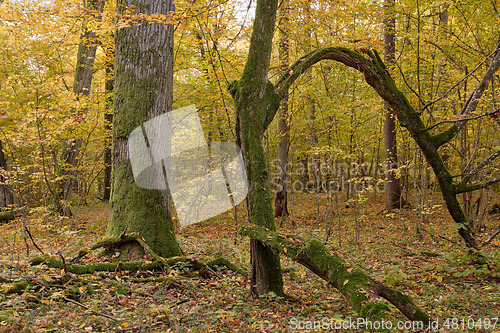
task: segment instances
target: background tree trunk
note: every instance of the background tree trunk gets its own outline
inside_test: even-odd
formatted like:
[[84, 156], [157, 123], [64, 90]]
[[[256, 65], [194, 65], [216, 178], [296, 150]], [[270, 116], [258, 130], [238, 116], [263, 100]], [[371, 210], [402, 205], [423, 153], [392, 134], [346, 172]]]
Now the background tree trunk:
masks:
[[[397, 177], [396, 169], [398, 168], [397, 143], [396, 138], [396, 117], [392, 111], [388, 103], [384, 102], [385, 119], [384, 124], [384, 135], [385, 165], [385, 201], [386, 209], [389, 210], [400, 207], [401, 201], [401, 186], [399, 177]], [[395, 0], [384, 0], [385, 17], [384, 24], [384, 60], [389, 69], [393, 66], [395, 58]]]
[[[56, 183], [54, 194], [54, 205], [57, 212], [64, 216], [71, 216], [70, 203], [72, 191], [75, 182], [76, 170], [78, 166], [79, 152], [82, 146], [82, 138], [72, 138], [66, 140], [64, 146], [58, 173], [61, 180]], [[73, 86], [73, 93], [78, 96], [90, 96], [93, 73], [93, 66], [98, 44], [96, 33], [88, 28], [86, 20], [84, 18], [83, 29], [78, 49], [77, 61]], [[102, 13], [105, 2], [104, 0], [94, 0], [90, 1], [84, 1], [84, 5], [85, 11], [96, 11]], [[77, 114], [84, 114], [87, 110], [78, 110]]]
[[9, 185], [9, 178], [7, 166], [7, 161], [3, 149], [3, 145], [0, 140], [0, 207], [7, 207], [13, 204], [13, 193]]
[[[317, 137], [316, 120], [316, 102], [315, 98], [310, 91], [309, 92], [306, 87], [305, 106], [305, 110], [307, 110], [307, 118], [308, 136], [311, 149], [310, 160], [312, 169], [310, 172], [314, 181], [314, 191], [319, 193], [322, 188], [322, 177], [320, 165], [321, 162], [320, 155], [314, 151], [318, 147], [319, 141]], [[304, 8], [306, 20], [305, 38], [306, 42], [305, 53], [310, 53], [312, 48], [310, 41], [314, 38], [312, 30], [312, 20], [310, 11], [311, 9], [311, 1], [307, 0], [304, 4]], [[312, 69], [309, 69], [304, 75], [304, 80], [308, 81], [312, 80]]]
[[[105, 80], [105, 87], [106, 103], [104, 119], [105, 123], [105, 137], [104, 160], [103, 196], [103, 201], [109, 201], [111, 194], [111, 182], [112, 160], [112, 133], [113, 111], [113, 101], [114, 79], [114, 43], [110, 43], [104, 46], [104, 50], [106, 55], [105, 72], [106, 77]], [[114, 35], [111, 40], [114, 41]]]
[[[113, 130], [113, 161], [111, 207], [111, 213], [107, 231], [108, 236], [115, 236], [127, 232], [138, 232], [157, 255], [165, 257], [180, 255], [181, 251], [176, 240], [172, 220], [172, 207], [170, 195], [167, 191], [144, 189], [135, 184], [128, 153], [128, 138], [131, 132], [146, 121], [171, 110], [173, 98], [173, 26], [142, 21], [137, 26], [122, 28], [115, 32], [115, 76]], [[156, 14], [167, 14], [174, 9], [173, 1], [151, 1], [141, 0], [136, 3], [136, 11], [147, 15]], [[136, 246], [122, 249], [123, 258], [131, 258], [142, 255], [141, 250]], [[118, 0], [117, 5], [118, 14], [123, 13], [128, 6], [128, 1]]]
[[[275, 217], [289, 215], [288, 208], [288, 197], [287, 193], [288, 187], [288, 181], [287, 166], [289, 158], [290, 136], [290, 124], [291, 118], [288, 101], [288, 94], [286, 94], [281, 101], [280, 108], [278, 112], [278, 145], [277, 156], [279, 168], [275, 183], [276, 187], [275, 207], [274, 214]], [[288, 69], [289, 63], [289, 14], [288, 1], [283, 1], [279, 10], [279, 18], [278, 27], [280, 35], [279, 48], [280, 70], [281, 76]]]

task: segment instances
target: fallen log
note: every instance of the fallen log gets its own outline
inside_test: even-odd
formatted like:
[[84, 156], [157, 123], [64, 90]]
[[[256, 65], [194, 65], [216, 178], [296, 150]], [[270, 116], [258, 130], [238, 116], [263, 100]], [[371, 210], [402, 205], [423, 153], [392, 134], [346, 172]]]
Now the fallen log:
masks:
[[141, 271], [152, 270], [160, 268], [168, 269], [170, 267], [167, 263], [160, 261], [146, 262], [142, 261], [120, 262], [108, 262], [90, 263], [85, 265], [71, 264], [66, 264], [62, 261], [46, 255], [40, 257], [36, 257], [30, 260], [30, 265], [34, 266], [42, 264], [45, 264], [50, 267], [61, 269], [65, 269], [67, 272], [75, 274], [91, 274], [95, 272], [106, 271], [110, 272], [121, 271]]
[[383, 298], [400, 310], [402, 314], [412, 321], [418, 321], [427, 327], [432, 318], [414, 304], [411, 298], [392, 288], [368, 276], [365, 272], [358, 268], [348, 267], [338, 255], [330, 253], [323, 243], [316, 240], [305, 240], [293, 235], [285, 236], [260, 226], [252, 225], [245, 225], [239, 230], [240, 234], [248, 236], [279, 252], [309, 269], [318, 276], [329, 283], [338, 290], [358, 313], [360, 317], [375, 321], [389, 320], [394, 322], [395, 320], [388, 305], [380, 299]]
[[0, 212], [0, 225], [3, 224], [5, 224], [15, 219], [15, 215], [13, 211], [2, 211], [4, 212]]
[[207, 262], [207, 264], [210, 268], [214, 269], [215, 266], [224, 266], [230, 270], [236, 273], [238, 273], [244, 276], [248, 275], [248, 272], [245, 270], [232, 263], [228, 260], [222, 257], [220, 257]]

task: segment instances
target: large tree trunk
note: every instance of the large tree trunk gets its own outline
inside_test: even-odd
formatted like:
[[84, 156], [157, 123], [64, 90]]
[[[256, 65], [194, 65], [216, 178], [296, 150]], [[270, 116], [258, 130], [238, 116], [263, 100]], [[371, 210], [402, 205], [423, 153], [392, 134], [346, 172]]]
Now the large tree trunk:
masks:
[[[63, 152], [58, 170], [58, 175], [61, 180], [55, 183], [54, 198], [54, 205], [57, 212], [64, 216], [71, 216], [70, 204], [72, 191], [75, 181], [76, 173], [79, 162], [79, 154], [82, 144], [82, 138], [72, 138], [66, 140], [63, 148]], [[78, 96], [89, 96], [91, 90], [91, 86], [93, 74], [93, 66], [98, 44], [96, 33], [86, 26], [88, 22], [85, 18], [82, 34], [80, 40], [77, 57], [77, 61], [73, 86], [73, 93]], [[102, 12], [105, 2], [104, 0], [93, 0], [89, 1], [84, 1], [84, 7], [86, 11], [95, 11]], [[84, 114], [87, 110], [78, 110], [78, 114]]]
[[[287, 166], [289, 158], [290, 136], [290, 127], [291, 117], [289, 109], [288, 98], [287, 93], [281, 101], [280, 108], [278, 114], [278, 149], [277, 153], [278, 167], [278, 171], [274, 183], [276, 186], [276, 191], [274, 217], [289, 215], [288, 208], [288, 197], [287, 193], [288, 187], [288, 170]], [[278, 26], [280, 34], [279, 48], [280, 70], [281, 76], [288, 69], [289, 63], [289, 14], [288, 1], [282, 1], [280, 9], [280, 14]]]
[[[385, 169], [385, 201], [386, 209], [389, 210], [400, 207], [401, 201], [401, 189], [400, 180], [397, 176], [398, 160], [397, 152], [396, 129], [396, 117], [386, 101], [384, 107], [385, 114], [384, 129]], [[395, 0], [384, 0], [385, 15], [384, 26], [384, 59], [386, 64], [391, 67], [393, 66], [395, 57]]]
[[245, 226], [240, 229], [240, 233], [263, 243], [304, 266], [336, 288], [359, 314], [359, 316], [373, 321], [390, 320], [395, 319], [391, 314], [388, 306], [379, 299], [384, 298], [400, 310], [409, 320], [422, 322], [423, 326], [427, 326], [431, 319], [427, 314], [417, 307], [409, 297], [373, 279], [360, 269], [347, 266], [337, 254], [331, 253], [321, 242], [314, 240], [307, 241], [292, 235], [285, 236], [258, 226]]
[[[270, 229], [275, 229], [269, 182], [269, 174], [262, 142], [264, 133], [279, 108], [280, 99], [277, 95], [273, 85], [268, 80], [268, 76], [278, 0], [258, 0], [256, 8], [256, 12], [248, 56], [243, 73], [239, 81], [230, 84], [229, 89], [234, 99], [237, 112], [237, 132], [238, 142], [241, 146], [245, 164], [248, 185], [247, 206], [249, 219], [251, 223], [266, 227]], [[279, 255], [272, 249], [267, 247], [257, 240], [250, 240], [252, 273], [251, 282], [251, 291], [258, 296], [272, 291], [279, 295], [283, 295], [283, 285]]]
[[[176, 240], [172, 220], [172, 208], [170, 194], [165, 191], [153, 190], [141, 188], [135, 183], [128, 154], [128, 138], [131, 132], [146, 121], [171, 110], [173, 97], [173, 25], [140, 21], [138, 25], [117, 30], [115, 36], [115, 76], [113, 130], [113, 157], [111, 213], [107, 231], [107, 236], [116, 236], [125, 232], [138, 232], [154, 252], [163, 257], [180, 255], [181, 251]], [[151, 1], [141, 0], [136, 2], [136, 11], [147, 15], [158, 14], [168, 15], [174, 9], [173, 0], [163, 1], [157, 0]], [[122, 249], [123, 259], [142, 255], [140, 247]], [[118, 14], [122, 14], [130, 3], [124, 0], [118, 0], [117, 5]]]

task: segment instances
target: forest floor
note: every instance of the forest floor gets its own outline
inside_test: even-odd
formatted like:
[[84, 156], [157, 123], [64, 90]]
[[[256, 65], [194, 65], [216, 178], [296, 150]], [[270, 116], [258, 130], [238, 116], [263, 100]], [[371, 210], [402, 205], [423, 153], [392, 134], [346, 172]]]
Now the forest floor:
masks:
[[[88, 249], [105, 235], [109, 206], [101, 203], [75, 208], [75, 217], [59, 220], [41, 210], [0, 226], [0, 332], [290, 332], [296, 329], [310, 328], [314, 321], [320, 321], [322, 327], [313, 331], [364, 332], [361, 328], [335, 329], [356, 321], [356, 314], [341, 295], [307, 269], [283, 257], [285, 298], [272, 295], [253, 297], [249, 291], [249, 277], [223, 269], [207, 278], [192, 273], [188, 264], [181, 263], [165, 272], [99, 272], [89, 275], [71, 275], [71, 280], [62, 286], [46, 283], [60, 279], [64, 272], [44, 265], [29, 266], [28, 259], [41, 255], [23, 230], [26, 225], [40, 250], [58, 257], [73, 258], [81, 249]], [[468, 259], [449, 215], [444, 207], [437, 205], [428, 211], [418, 234], [416, 212], [412, 208], [383, 212], [383, 196], [371, 197], [347, 209], [344, 205], [325, 215], [326, 203], [325, 195], [299, 193], [291, 198], [292, 217], [277, 220], [278, 232], [291, 233], [324, 241], [330, 228], [327, 246], [343, 256], [348, 264], [364, 269], [368, 274], [408, 294], [423, 309], [440, 322], [436, 332], [500, 332], [500, 304], [500, 235], [482, 249], [492, 259], [491, 269], [481, 269], [467, 265]], [[215, 218], [178, 230], [178, 240], [185, 253], [207, 260], [222, 257], [249, 271], [249, 239], [240, 236], [235, 239], [233, 212], [228, 212]], [[485, 229], [476, 236], [481, 240], [487, 239], [500, 228], [500, 214], [485, 215]], [[24, 279], [32, 283], [22, 293], [6, 294], [15, 282]], [[170, 282], [145, 282], [136, 278], [170, 276]], [[84, 257], [87, 262], [99, 261], [96, 249]], [[238, 221], [245, 221], [246, 210], [241, 205], [238, 209]], [[416, 328], [406, 332], [418, 332]]]

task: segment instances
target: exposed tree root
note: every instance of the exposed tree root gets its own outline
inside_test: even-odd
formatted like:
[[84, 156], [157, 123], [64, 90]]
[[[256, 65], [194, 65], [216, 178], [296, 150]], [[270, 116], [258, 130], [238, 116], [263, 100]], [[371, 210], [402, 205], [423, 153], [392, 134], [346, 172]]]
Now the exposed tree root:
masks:
[[409, 319], [413, 321], [420, 321], [426, 327], [431, 319], [427, 314], [417, 307], [409, 297], [394, 289], [370, 277], [360, 269], [346, 266], [343, 260], [337, 255], [332, 253], [320, 242], [316, 240], [304, 240], [292, 235], [284, 236], [278, 233], [256, 225], [245, 225], [240, 230], [240, 234], [248, 236], [253, 239], [260, 241], [265, 245], [278, 251], [293, 260], [305, 266], [321, 278], [328, 282], [341, 292], [354, 309], [358, 312], [359, 316], [373, 321], [388, 320], [394, 321], [394, 319], [387, 304], [381, 301], [380, 297], [385, 299], [395, 306]]
[[[110, 272], [119, 271], [142, 271], [160, 269], [166, 270], [175, 265], [181, 262], [187, 263], [193, 267], [200, 271], [201, 275], [207, 275], [211, 273], [218, 275], [212, 270], [216, 266], [224, 266], [233, 271], [243, 275], [248, 275], [246, 271], [224, 258], [217, 258], [206, 263], [196, 257], [182, 256], [167, 258], [163, 258], [155, 253], [138, 234], [133, 234], [127, 235], [123, 234], [121, 236], [103, 239], [92, 246], [92, 250], [103, 247], [110, 251], [125, 244], [134, 242], [139, 244], [144, 248], [145, 252], [151, 255], [155, 260], [151, 262], [145, 261], [130, 261], [108, 262], [91, 263], [82, 265], [71, 263], [67, 263], [63, 260], [59, 260], [47, 255], [36, 257], [30, 260], [31, 265], [45, 264], [50, 267], [63, 269], [67, 272], [75, 274], [91, 274], [98, 271], [106, 271]], [[88, 253], [88, 251], [82, 250], [71, 262], [77, 261]]]

